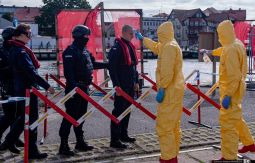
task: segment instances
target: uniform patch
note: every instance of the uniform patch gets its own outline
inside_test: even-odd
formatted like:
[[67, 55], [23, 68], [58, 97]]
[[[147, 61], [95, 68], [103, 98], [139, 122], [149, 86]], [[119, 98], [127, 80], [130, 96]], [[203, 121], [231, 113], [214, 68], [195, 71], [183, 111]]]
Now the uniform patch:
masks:
[[66, 55], [65, 58], [72, 58], [72, 55]]

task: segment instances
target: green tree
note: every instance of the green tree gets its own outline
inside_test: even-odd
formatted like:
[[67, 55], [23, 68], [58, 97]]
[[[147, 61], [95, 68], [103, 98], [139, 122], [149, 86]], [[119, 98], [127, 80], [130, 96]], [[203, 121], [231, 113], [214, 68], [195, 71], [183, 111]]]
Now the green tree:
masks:
[[2, 19], [3, 18], [11, 22], [13, 21], [13, 14], [11, 13], [5, 13], [2, 15]]
[[42, 35], [54, 36], [56, 34], [55, 27], [55, 16], [63, 9], [90, 9], [91, 7], [89, 3], [85, 0], [43, 0], [44, 5], [41, 9], [41, 15], [36, 17], [35, 18], [35, 22], [38, 24], [39, 28], [39, 34]]

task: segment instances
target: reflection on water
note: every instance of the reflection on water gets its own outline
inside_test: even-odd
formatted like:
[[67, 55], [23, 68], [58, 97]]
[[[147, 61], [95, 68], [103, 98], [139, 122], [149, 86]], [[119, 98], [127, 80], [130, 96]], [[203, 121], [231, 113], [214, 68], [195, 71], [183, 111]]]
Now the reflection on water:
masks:
[[[201, 71], [201, 72], [210, 73], [212, 72], [212, 63], [207, 64], [203, 62], [198, 62], [197, 59], [185, 59], [183, 63], [183, 70], [184, 76], [188, 76], [194, 69], [197, 69]], [[57, 69], [56, 61], [40, 61], [41, 65], [41, 67], [39, 70], [39, 74], [43, 76], [45, 76], [46, 73], [50, 73], [56, 76], [58, 72]], [[155, 81], [156, 59], [150, 59], [152, 60], [147, 60], [144, 64], [144, 72], [148, 74], [149, 77]], [[95, 83], [102, 83], [104, 80], [103, 74], [103, 70], [95, 70], [93, 74], [93, 79]], [[208, 74], [202, 74], [200, 75], [201, 83], [206, 84], [211, 84], [212, 78], [212, 76]], [[51, 79], [49, 79], [49, 82], [52, 86], [57, 87], [57, 84]], [[192, 83], [193, 83], [195, 78], [195, 76], [188, 81]], [[60, 73], [61, 71], [63, 75], [63, 67], [60, 67]], [[216, 69], [218, 73], [218, 69], [219, 63], [217, 63], [217, 67]], [[147, 86], [150, 84], [146, 82], [145, 81], [145, 85]], [[217, 79], [218, 81], [218, 77], [217, 75]]]

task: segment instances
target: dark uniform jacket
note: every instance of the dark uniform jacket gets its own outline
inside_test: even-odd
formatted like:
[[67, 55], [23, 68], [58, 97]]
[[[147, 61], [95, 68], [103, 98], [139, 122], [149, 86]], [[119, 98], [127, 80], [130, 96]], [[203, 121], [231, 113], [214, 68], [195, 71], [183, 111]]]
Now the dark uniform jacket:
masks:
[[42, 77], [40, 77], [36, 69], [33, 64], [31, 59], [24, 49], [20, 47], [13, 45], [10, 50], [9, 52], [10, 60], [10, 67], [11, 65], [13, 71], [14, 89], [14, 95], [17, 96], [25, 96], [25, 93], [26, 89], [31, 89], [32, 85], [34, 87], [42, 86], [46, 91], [50, 86]]
[[86, 48], [82, 49], [78, 48], [75, 44], [71, 44], [63, 53], [63, 57], [64, 73], [65, 79], [66, 77], [67, 92], [71, 91], [73, 88], [78, 87], [84, 88], [84, 86], [87, 87], [91, 84], [93, 78], [92, 73], [93, 73], [93, 69], [101, 69], [108, 68], [108, 63], [102, 63], [96, 62], [94, 57], [92, 55]]
[[[133, 89], [135, 83], [138, 83], [138, 73], [136, 69], [135, 56], [133, 55], [135, 55], [131, 47], [127, 44], [131, 58], [131, 65], [126, 65], [124, 59], [125, 59], [123, 50], [119, 42], [115, 41], [115, 43], [113, 47], [111, 49], [108, 56], [109, 58], [109, 71], [111, 79], [113, 83], [113, 86], [118, 86], [122, 88], [123, 89]], [[126, 43], [128, 41], [122, 38], [120, 38]]]

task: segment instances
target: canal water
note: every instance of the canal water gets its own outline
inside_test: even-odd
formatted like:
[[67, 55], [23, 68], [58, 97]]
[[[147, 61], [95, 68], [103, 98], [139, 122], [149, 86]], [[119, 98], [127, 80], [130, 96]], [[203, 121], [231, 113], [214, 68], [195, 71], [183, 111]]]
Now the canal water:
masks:
[[[201, 74], [200, 75], [201, 84], [208, 85], [212, 84], [212, 74], [212, 63], [208, 63], [200, 62], [199, 63], [197, 59], [184, 59], [183, 64], [183, 72], [185, 77], [189, 75], [194, 69], [200, 70]], [[40, 61], [41, 65], [41, 67], [39, 70], [39, 74], [43, 76], [47, 73], [51, 73], [52, 74], [57, 75], [58, 70], [57, 69], [56, 61]], [[156, 59], [148, 59], [144, 64], [144, 72], [147, 73], [150, 78], [155, 81], [155, 72], [157, 61]], [[100, 84], [103, 80], [103, 72], [104, 71], [100, 70], [99, 71], [95, 71], [94, 75], [94, 79], [96, 79]], [[50, 84], [54, 86], [55, 87], [57, 87], [57, 85], [53, 80], [49, 79]], [[195, 80], [196, 75], [195, 75], [187, 82], [195, 83], [194, 78]], [[216, 64], [217, 68], [216, 69], [218, 73], [218, 69], [219, 63]], [[145, 82], [145, 86], [149, 86], [149, 83]], [[216, 75], [216, 79], [218, 80], [218, 75]], [[62, 67], [60, 71], [64, 71], [62, 69]]]

